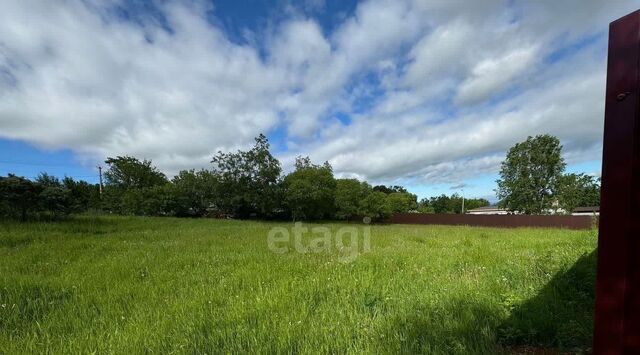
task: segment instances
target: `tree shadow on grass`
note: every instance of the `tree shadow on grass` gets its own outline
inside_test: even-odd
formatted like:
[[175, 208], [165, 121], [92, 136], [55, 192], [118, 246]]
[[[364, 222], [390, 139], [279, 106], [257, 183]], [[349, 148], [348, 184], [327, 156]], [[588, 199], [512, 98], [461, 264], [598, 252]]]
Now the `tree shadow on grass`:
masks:
[[510, 315], [506, 320], [502, 318], [505, 306], [488, 300], [484, 301], [472, 298], [456, 298], [436, 307], [416, 305], [414, 313], [398, 316], [391, 320], [388, 329], [383, 331], [377, 349], [384, 353], [402, 353], [483, 354], [501, 353], [510, 354], [539, 354], [582, 353], [589, 352], [592, 341], [593, 313], [595, 295], [596, 251], [581, 257], [571, 267], [556, 274], [546, 286], [534, 297], [520, 304], [510, 311]]
[[512, 310], [510, 317], [499, 326], [497, 333], [499, 342], [508, 347], [529, 346], [540, 348], [553, 348], [580, 352], [589, 350], [592, 342], [593, 316], [595, 299], [595, 288], [597, 252], [583, 255], [571, 268], [557, 273], [548, 284], [533, 298], [526, 301]]
[[391, 319], [386, 328], [381, 333], [376, 348], [378, 353], [399, 354], [492, 354], [500, 352], [500, 347], [496, 344], [494, 330], [496, 326], [500, 324], [500, 305], [491, 305], [491, 302], [479, 302], [471, 298], [455, 298], [437, 306], [416, 305], [412, 313], [399, 315]]

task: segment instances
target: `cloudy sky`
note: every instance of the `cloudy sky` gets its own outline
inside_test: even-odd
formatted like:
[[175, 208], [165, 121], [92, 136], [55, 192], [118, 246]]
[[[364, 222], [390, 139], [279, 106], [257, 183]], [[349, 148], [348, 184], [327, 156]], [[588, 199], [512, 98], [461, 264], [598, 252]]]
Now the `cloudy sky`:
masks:
[[465, 190], [465, 194], [495, 199], [493, 191], [500, 163], [509, 147], [531, 135], [549, 133], [561, 138], [570, 171], [599, 174], [600, 168], [608, 22], [640, 7], [636, 1], [566, 0], [517, 1], [395, 0], [220, 1], [0, 0], [0, 174], [11, 172], [34, 177], [40, 170], [96, 181], [96, 165], [107, 156], [128, 155], [150, 159], [170, 176], [181, 169], [207, 167], [215, 151], [246, 148], [261, 131], [269, 137], [274, 152], [288, 170], [296, 155], [309, 155], [315, 162], [330, 161], [337, 175], [363, 178], [373, 183], [402, 184], [422, 197]]

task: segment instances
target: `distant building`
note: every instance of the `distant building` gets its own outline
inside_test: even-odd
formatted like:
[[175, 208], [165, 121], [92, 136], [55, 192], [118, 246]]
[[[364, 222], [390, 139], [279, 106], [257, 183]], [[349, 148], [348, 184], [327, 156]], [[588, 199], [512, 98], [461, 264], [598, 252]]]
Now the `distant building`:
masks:
[[588, 207], [579, 207], [575, 208], [572, 212], [572, 215], [577, 216], [599, 216], [599, 206], [592, 206]]
[[[494, 206], [486, 206], [466, 211], [466, 214], [477, 215], [498, 215], [519, 214], [508, 210]], [[599, 216], [599, 206], [591, 206], [589, 207], [577, 207], [572, 211], [571, 215], [578, 216]], [[564, 210], [560, 208], [550, 209], [547, 212], [548, 215], [555, 215], [559, 214], [561, 215], [566, 214]]]
[[511, 213], [508, 210], [500, 208], [496, 206], [484, 206], [486, 207], [482, 207], [466, 211], [467, 214], [476, 215], [506, 215]]

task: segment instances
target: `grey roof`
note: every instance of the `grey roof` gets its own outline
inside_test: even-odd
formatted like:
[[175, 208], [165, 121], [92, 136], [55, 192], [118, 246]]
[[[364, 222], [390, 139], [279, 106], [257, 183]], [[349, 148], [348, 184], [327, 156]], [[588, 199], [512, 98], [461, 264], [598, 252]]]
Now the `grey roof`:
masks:
[[586, 207], [578, 207], [573, 210], [573, 212], [599, 212], [599, 206], [590, 206]]
[[497, 206], [483, 206], [485, 207], [474, 208], [476, 209], [468, 210], [467, 212], [473, 211], [477, 211], [494, 210], [505, 210]]

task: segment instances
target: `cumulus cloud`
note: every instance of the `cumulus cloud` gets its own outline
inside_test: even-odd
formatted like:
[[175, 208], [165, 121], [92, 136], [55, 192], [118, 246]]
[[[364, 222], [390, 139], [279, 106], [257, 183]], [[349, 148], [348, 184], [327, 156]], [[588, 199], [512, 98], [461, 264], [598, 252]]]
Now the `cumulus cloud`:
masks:
[[278, 122], [272, 102], [285, 85], [277, 71], [269, 69], [260, 59], [255, 49], [232, 44], [194, 8], [170, 3], [164, 10], [171, 33], [156, 24], [141, 25], [109, 18], [105, 9], [99, 12], [79, 2], [23, 2], [4, 2], [0, 14], [0, 42], [2, 65], [15, 79], [14, 83], [5, 83], [0, 90], [0, 124], [2, 136], [27, 141], [50, 148], [69, 147], [82, 153], [99, 155], [131, 154], [155, 159], [164, 167], [171, 169], [187, 165], [211, 155], [216, 149], [228, 149], [243, 145], [259, 132], [267, 130]]
[[[138, 14], [134, 19], [121, 17], [114, 8], [125, 6], [126, 2], [0, 0], [0, 137], [26, 141], [45, 148], [69, 148], [81, 156], [98, 159], [119, 154], [128, 154], [151, 159], [171, 175], [179, 169], [206, 166], [216, 150], [233, 150], [251, 144], [253, 136], [283, 128], [286, 149], [279, 156], [288, 167], [296, 154], [310, 155], [316, 161], [330, 160], [339, 175], [379, 181], [410, 181], [420, 183], [458, 182], [486, 173], [495, 173], [507, 148], [528, 135], [550, 133], [561, 137], [569, 163], [600, 159], [601, 146], [607, 23], [633, 9], [633, 1], [505, 1], [371, 0], [360, 3], [352, 14], [338, 20], [329, 33], [318, 20], [295, 12], [277, 23], [245, 35], [254, 40], [239, 44], [207, 16], [208, 5], [203, 1], [157, 1], [157, 14]], [[323, 11], [325, 1], [308, 1], [309, 12]], [[335, 118], [347, 115], [348, 123]]]
[[428, 115], [422, 117], [411, 114], [394, 116], [392, 121], [384, 116], [359, 116], [353, 124], [329, 137], [313, 150], [319, 160], [329, 159], [338, 171], [357, 171], [364, 175], [377, 180], [389, 180], [401, 178], [429, 183], [437, 183], [461, 181], [478, 175], [497, 171], [507, 148], [530, 135], [549, 133], [559, 136], [564, 143], [568, 161], [572, 163], [601, 158], [598, 154], [602, 131], [604, 84], [605, 73], [598, 51], [586, 51], [573, 57], [565, 64], [551, 68], [541, 75], [539, 82], [533, 83], [519, 94], [499, 104], [462, 113], [458, 116], [438, 121]]
[[479, 62], [474, 66], [469, 77], [462, 82], [459, 86], [455, 101], [459, 103], [476, 103], [486, 99], [494, 93], [502, 91], [516, 78], [524, 74], [525, 71], [534, 69], [532, 67], [539, 57], [539, 50], [535, 47], [528, 47], [526, 48], [519, 48], [507, 53], [501, 57], [486, 59]]

